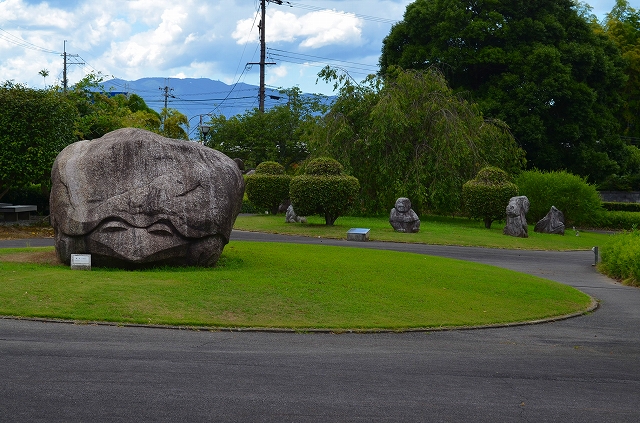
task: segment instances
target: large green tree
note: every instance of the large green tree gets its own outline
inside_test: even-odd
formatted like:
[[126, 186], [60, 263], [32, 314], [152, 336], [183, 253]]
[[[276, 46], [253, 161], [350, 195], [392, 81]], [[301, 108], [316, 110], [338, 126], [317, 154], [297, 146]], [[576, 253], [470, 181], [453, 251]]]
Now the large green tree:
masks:
[[361, 191], [359, 208], [362, 213], [371, 214], [389, 211], [398, 197], [408, 197], [418, 213], [428, 210], [453, 213], [459, 210], [463, 184], [474, 176], [481, 167], [491, 164], [516, 174], [524, 164], [524, 153], [516, 144], [506, 125], [498, 121], [484, 119], [476, 105], [453, 93], [442, 74], [434, 67], [423, 71], [404, 71], [397, 69], [387, 73], [385, 78], [371, 77], [359, 84], [329, 68], [322, 71], [320, 76], [328, 80], [334, 80], [340, 88], [338, 97], [315, 134], [312, 146], [315, 155], [327, 155], [335, 158], [344, 165], [347, 172], [359, 179]]
[[19, 84], [6, 82], [0, 86], [0, 199], [12, 188], [18, 188], [31, 184], [40, 184], [46, 190], [50, 183], [50, 171], [56, 156], [65, 146], [77, 140], [74, 131], [77, 115], [74, 105], [62, 94], [54, 90], [35, 90]]
[[619, 159], [625, 152], [625, 146], [619, 136], [619, 126], [615, 114], [621, 105], [620, 89], [625, 80], [624, 63], [618, 49], [606, 36], [596, 33], [592, 26], [578, 10], [579, 4], [570, 0], [417, 0], [407, 6], [403, 21], [394, 26], [384, 41], [380, 63], [383, 75], [394, 65], [409, 69], [425, 69], [433, 65], [441, 67], [455, 92], [469, 92], [486, 116], [500, 119], [507, 123], [518, 141], [526, 149], [529, 166], [544, 169], [566, 169], [600, 182], [608, 175], [620, 170]]
[[307, 143], [310, 134], [327, 108], [325, 98], [317, 95], [303, 95], [299, 88], [295, 87], [290, 89], [281, 90], [281, 99], [283, 103], [275, 106], [262, 113], [257, 108], [243, 114], [229, 118], [222, 115], [213, 116], [208, 123], [211, 129], [207, 136], [206, 145], [221, 151], [231, 157], [237, 157], [242, 159], [248, 167], [254, 167], [265, 161], [275, 161], [283, 165], [287, 169], [305, 159], [309, 153]]
[[632, 8], [627, 0], [617, 0], [616, 4], [606, 16], [603, 27], [606, 35], [613, 41], [620, 50], [626, 63], [625, 72], [628, 77], [622, 93], [624, 103], [619, 115], [622, 126], [623, 136], [640, 140], [640, 11]]

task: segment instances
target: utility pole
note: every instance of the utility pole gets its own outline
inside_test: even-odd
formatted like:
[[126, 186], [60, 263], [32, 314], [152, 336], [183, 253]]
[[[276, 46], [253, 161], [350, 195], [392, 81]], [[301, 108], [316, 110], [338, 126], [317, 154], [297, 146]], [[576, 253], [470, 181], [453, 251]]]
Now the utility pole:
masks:
[[80, 56], [76, 54], [70, 54], [66, 53], [66, 40], [64, 40], [63, 49], [63, 91], [66, 95], [68, 83], [67, 76], [67, 69], [68, 65], [83, 65], [86, 63], [78, 61], [70, 62], [66, 58], [76, 58]]
[[168, 106], [168, 98], [176, 98], [171, 93], [173, 90], [173, 88], [170, 88], [167, 84], [167, 86], [158, 88], [164, 93], [162, 94], [164, 97], [164, 108], [166, 109]]
[[265, 62], [266, 58], [266, 37], [265, 33], [266, 21], [266, 2], [272, 1], [277, 4], [282, 4], [282, 0], [261, 0], [261, 20], [259, 24], [260, 36], [260, 63], [248, 63], [248, 65], [252, 65], [256, 64], [260, 65], [260, 76], [259, 99], [259, 110], [262, 114], [264, 112], [265, 92], [265, 65], [275, 65], [275, 62], [267, 63]]

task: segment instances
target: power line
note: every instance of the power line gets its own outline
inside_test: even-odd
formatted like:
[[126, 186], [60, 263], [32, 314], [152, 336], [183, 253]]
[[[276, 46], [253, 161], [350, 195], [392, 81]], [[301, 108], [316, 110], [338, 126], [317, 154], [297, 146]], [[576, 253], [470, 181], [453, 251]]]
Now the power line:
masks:
[[30, 50], [38, 51], [50, 54], [61, 54], [61, 52], [56, 51], [35, 45], [25, 40], [20, 37], [16, 36], [1, 28], [0, 29], [1, 33], [0, 34], [0, 38], [11, 43]]
[[392, 25], [398, 22], [398, 20], [389, 19], [387, 18], [377, 17], [349, 12], [344, 12], [338, 11], [334, 9], [329, 9], [321, 7], [308, 5], [300, 3], [289, 2], [285, 2], [291, 7], [306, 10], [329, 13], [338, 15], [342, 15], [349, 14], [364, 20], [375, 22], [390, 24]]

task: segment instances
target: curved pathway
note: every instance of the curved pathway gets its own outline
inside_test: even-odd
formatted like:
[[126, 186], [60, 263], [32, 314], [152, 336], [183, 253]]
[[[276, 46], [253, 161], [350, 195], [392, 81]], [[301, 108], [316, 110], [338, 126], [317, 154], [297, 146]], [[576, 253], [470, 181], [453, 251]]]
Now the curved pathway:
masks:
[[[60, 324], [0, 319], [0, 416], [7, 421], [222, 421], [273, 422], [326, 421], [561, 422], [595, 421], [640, 422], [640, 289], [622, 286], [594, 271], [592, 252], [539, 252], [372, 242], [362, 243], [233, 231], [232, 239], [324, 244], [364, 248], [378, 248], [450, 257], [500, 266], [529, 273], [574, 286], [600, 300], [600, 309], [582, 317], [545, 324], [493, 329], [394, 334], [310, 334], [201, 332], [128, 327]], [[0, 246], [24, 246], [25, 241], [0, 241]], [[52, 240], [28, 240], [30, 246], [51, 244]]]

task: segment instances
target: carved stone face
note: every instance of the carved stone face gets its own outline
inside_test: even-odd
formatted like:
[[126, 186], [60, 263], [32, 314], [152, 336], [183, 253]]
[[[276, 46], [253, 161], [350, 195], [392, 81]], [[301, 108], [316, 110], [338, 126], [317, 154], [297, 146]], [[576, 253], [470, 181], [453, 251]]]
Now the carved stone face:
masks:
[[395, 207], [396, 210], [401, 213], [405, 213], [409, 211], [411, 208], [411, 203], [409, 199], [407, 198], [401, 197], [396, 200]]
[[229, 239], [230, 232], [241, 205], [244, 183], [237, 165], [225, 155], [196, 143], [169, 139], [144, 130], [128, 128], [112, 132], [99, 139], [74, 143], [63, 150], [57, 158], [52, 170], [51, 217], [55, 233], [57, 253], [62, 262], [69, 263], [71, 254], [77, 253], [92, 254], [92, 262], [97, 266], [138, 267], [161, 264], [178, 265], [214, 265]]

